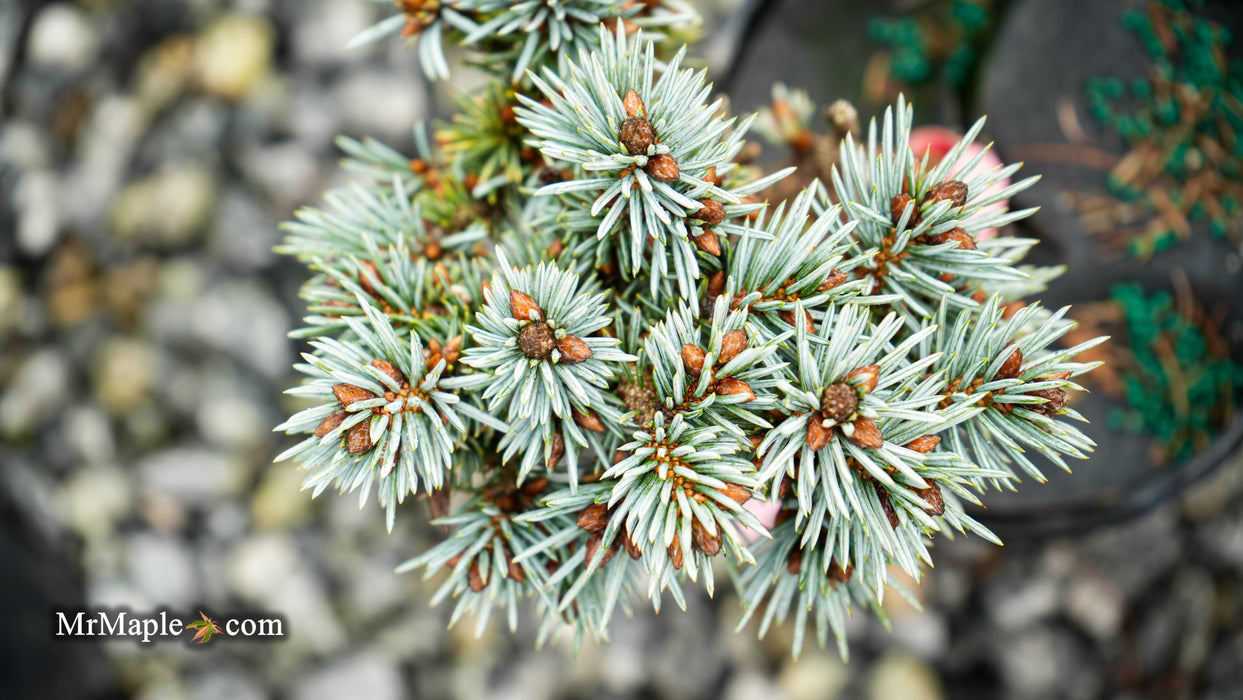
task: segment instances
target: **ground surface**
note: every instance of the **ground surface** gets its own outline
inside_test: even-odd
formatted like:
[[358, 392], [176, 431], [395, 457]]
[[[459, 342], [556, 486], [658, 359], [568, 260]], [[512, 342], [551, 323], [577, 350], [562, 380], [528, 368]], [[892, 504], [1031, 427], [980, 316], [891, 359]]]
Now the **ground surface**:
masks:
[[[1237, 454], [1207, 480], [1155, 510], [1115, 527], [1036, 540], [1016, 536], [1004, 549], [965, 539], [936, 545], [937, 566], [917, 591], [925, 611], [891, 600], [892, 633], [864, 614], [853, 620], [851, 661], [812, 648], [792, 663], [787, 629], [756, 642], [754, 629], [732, 632], [739, 605], [731, 592], [690, 600], [689, 609], [617, 620], [612, 644], [573, 655], [564, 645], [536, 652], [530, 625], [511, 635], [495, 624], [479, 639], [468, 622], [446, 632], [447, 611], [427, 607], [432, 585], [391, 570], [432, 541], [416, 502], [388, 536], [379, 511], [343, 497], [306, 498], [295, 468], [269, 462], [289, 441], [269, 431], [291, 409], [279, 392], [297, 381], [289, 367], [300, 347], [283, 334], [294, 325], [304, 269], [273, 254], [278, 222], [340, 181], [331, 141], [335, 134], [371, 135], [408, 149], [409, 125], [438, 100], [399, 45], [345, 55], [340, 47], [370, 20], [371, 4], [341, 0], [86, 0], [74, 3], [3, 3], [0, 10], [0, 547], [6, 571], [0, 579], [0, 677], [5, 697], [261, 698], [397, 697], [949, 698], [1243, 698], [1243, 455]], [[53, 642], [49, 610], [72, 606], [276, 611], [288, 619], [288, 638], [265, 643], [222, 640], [208, 645]]]

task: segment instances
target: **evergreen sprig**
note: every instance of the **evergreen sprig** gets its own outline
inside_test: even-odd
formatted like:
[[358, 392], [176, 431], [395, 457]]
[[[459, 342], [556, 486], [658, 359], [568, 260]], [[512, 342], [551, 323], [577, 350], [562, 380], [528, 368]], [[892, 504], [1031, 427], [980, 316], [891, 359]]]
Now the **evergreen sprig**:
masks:
[[[1028, 216], [994, 206], [1033, 183], [1033, 177], [1002, 188], [1018, 165], [971, 176], [982, 156], [962, 160], [983, 120], [939, 163], [909, 150], [912, 109], [901, 100], [858, 143], [847, 134], [832, 176], [766, 208], [789, 169], [764, 174], [742, 147], [751, 118], [735, 119], [674, 39], [686, 35], [690, 14], [680, 1], [558, 0], [399, 0], [399, 12], [363, 33], [356, 44], [399, 33], [415, 41], [426, 73], [448, 76], [447, 44], [464, 47], [486, 82], [459, 97], [459, 113], [434, 133], [416, 123], [412, 156], [368, 138], [337, 140], [357, 184], [326, 194], [323, 206], [300, 209], [280, 249], [314, 271], [303, 291], [310, 312], [293, 335], [310, 340], [302, 385], [289, 391], [310, 404], [277, 428], [303, 438], [277, 459], [299, 461], [312, 491], [377, 491], [391, 529], [399, 502], [420, 493], [447, 539], [399, 567], [442, 578], [432, 602], [457, 599], [451, 623], [472, 612], [481, 631], [498, 609], [514, 629], [525, 600], [538, 607], [540, 645], [567, 632], [575, 642], [608, 639], [612, 616], [646, 597], [658, 611], [666, 594], [684, 608], [688, 581], [712, 592], [723, 563], [743, 599], [742, 623], [760, 614], [760, 632], [793, 616], [796, 655], [813, 620], [816, 641], [825, 646], [831, 630], [844, 657], [846, 619], [856, 606], [880, 609], [897, 569], [918, 580], [934, 538], [964, 532], [997, 541], [967, 510], [988, 487], [1011, 488], [1019, 473], [1042, 478], [1029, 453], [1040, 452], [1061, 467], [1093, 449], [1068, 402], [1076, 377], [1096, 366], [1074, 358], [1100, 340], [1065, 348], [1057, 344], [1074, 322], [1019, 298], [1039, 293], [1061, 270], [1020, 263], [1035, 241], [1003, 235], [980, 241], [975, 234]], [[797, 151], [809, 134], [812, 108], [796, 91], [783, 91], [762, 130]], [[757, 516], [764, 504], [778, 513], [774, 522]]]

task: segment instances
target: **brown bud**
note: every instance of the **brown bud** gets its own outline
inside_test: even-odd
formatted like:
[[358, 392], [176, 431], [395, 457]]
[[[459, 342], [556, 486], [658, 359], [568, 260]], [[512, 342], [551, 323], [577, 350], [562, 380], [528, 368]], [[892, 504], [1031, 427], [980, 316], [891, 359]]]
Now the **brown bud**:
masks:
[[[906, 207], [914, 199], [908, 194], [902, 193], [891, 198], [890, 205], [892, 222], [896, 225], [900, 219]], [[907, 225], [907, 229], [916, 227], [920, 221], [920, 214], [918, 206], [916, 206]]]
[[513, 559], [507, 556], [507, 571], [508, 577], [519, 583], [523, 583], [525, 580], [525, 573], [520, 564], [516, 563]]
[[716, 556], [721, 550], [722, 542], [719, 534], [712, 534], [697, 520], [692, 523], [692, 538], [694, 547], [708, 556]]
[[537, 496], [545, 490], [550, 482], [547, 477], [538, 477], [524, 482], [520, 489], [523, 494], [529, 497]]
[[548, 467], [551, 471], [559, 463], [564, 454], [565, 448], [564, 437], [560, 431], [556, 430], [552, 434], [550, 452], [548, 462]]
[[540, 321], [530, 323], [522, 328], [518, 335], [518, 347], [528, 357], [535, 359], [543, 359], [548, 357], [554, 348], [559, 346], [548, 324]]
[[441, 245], [435, 241], [431, 241], [424, 246], [423, 251], [424, 256], [430, 260], [436, 260], [440, 258], [443, 252]]
[[732, 377], [721, 380], [717, 385], [716, 390], [717, 395], [725, 396], [742, 395], [746, 397], [741, 403], [745, 403], [754, 400], [756, 396], [750, 385], [743, 381]]
[[906, 448], [920, 453], [928, 453], [936, 448], [941, 440], [940, 436], [924, 435], [913, 440], [905, 445]]
[[834, 269], [830, 273], [829, 277], [824, 280], [817, 288], [817, 292], [824, 292], [835, 288], [848, 281], [848, 275], [844, 272]]
[[369, 260], [364, 260], [359, 263], [362, 269], [358, 276], [358, 280], [365, 293], [374, 297], [376, 293], [371, 280], [382, 283], [382, 278], [375, 263]]
[[323, 437], [339, 427], [344, 420], [349, 414], [343, 410], [338, 410], [326, 417], [317, 427], [314, 432], [315, 437]]
[[432, 490], [428, 497], [428, 506], [430, 515], [433, 520], [447, 516], [449, 513], [451, 490], [450, 485], [446, 484], [440, 488]]
[[371, 365], [386, 375], [391, 379], [400, 387], [408, 386], [407, 379], [397, 367], [392, 363], [386, 360], [380, 359], [372, 359]]
[[845, 583], [849, 581], [852, 575], [853, 569], [853, 565], [843, 568], [835, 559], [830, 563], [829, 576], [833, 581], [838, 582]]
[[[586, 545], [586, 557], [585, 562], [589, 565], [594, 561], [602, 544], [603, 536], [603, 532], [597, 532], [588, 538]], [[612, 545], [605, 552], [599, 566], [602, 567], [608, 563], [616, 553], [617, 547]]]
[[744, 503], [752, 498], [752, 494], [750, 490], [745, 487], [738, 484], [730, 483], [726, 483], [724, 488], [720, 489], [722, 494], [740, 504]]
[[958, 243], [958, 248], [966, 250], [975, 250], [976, 246], [975, 239], [967, 232], [963, 229], [957, 227], [948, 231], [928, 237], [929, 242], [934, 245], [944, 244], [950, 241]]
[[853, 423], [853, 431], [849, 439], [858, 446], [867, 449], [878, 449], [883, 446], [884, 442], [882, 434], [876, 424], [871, 418], [863, 417], [859, 417]]
[[619, 139], [629, 155], [635, 156], [646, 155], [649, 147], [655, 142], [655, 136], [653, 128], [646, 118], [639, 116], [632, 116], [625, 120], [619, 130]]
[[646, 109], [643, 101], [636, 91], [632, 89], [628, 89], [623, 98], [623, 106], [628, 117], [646, 117]]
[[1002, 318], [1007, 319], [1011, 318], [1017, 312], [1026, 306], [1026, 302], [1017, 299], [1016, 301], [1010, 302], [1004, 305], [1003, 309]]
[[741, 329], [735, 329], [726, 333], [722, 340], [721, 349], [717, 362], [718, 366], [722, 366], [730, 362], [748, 347], [748, 340], [745, 331]]
[[680, 176], [679, 164], [670, 154], [658, 154], [649, 158], [646, 168], [647, 172], [655, 179], [662, 182], [672, 182], [678, 180]]
[[[778, 312], [778, 316], [789, 325], [795, 326], [796, 319], [795, 310], [791, 309], [787, 309]], [[804, 310], [804, 314], [803, 323], [808, 333], [814, 333], [815, 329], [814, 322], [809, 311]]]
[[718, 237], [712, 230], [705, 230], [700, 234], [690, 236], [690, 240], [695, 244], [698, 249], [714, 257], [719, 257], [721, 253], [721, 245]]
[[823, 425], [824, 418], [820, 412], [813, 412], [810, 417], [807, 429], [806, 438], [806, 443], [810, 449], [817, 451], [824, 448], [829, 442], [832, 436], [833, 432], [832, 428], [825, 428]]
[[594, 533], [603, 530], [607, 525], [609, 521], [609, 513], [606, 505], [597, 503], [589, 506], [580, 511], [577, 520], [577, 525], [586, 531]]
[[787, 560], [787, 572], [793, 575], [798, 575], [801, 571], [801, 565], [803, 557], [803, 553], [802, 549], [794, 549], [790, 554]]
[[845, 420], [857, 410], [858, 396], [856, 388], [844, 383], [838, 383], [826, 387], [822, 395], [821, 410], [826, 417], [839, 422]]
[[926, 510], [931, 514], [936, 516], [943, 515], [945, 508], [941, 489], [939, 484], [930, 481], [927, 489], [916, 489], [915, 491], [929, 506]]
[[1034, 396], [1047, 400], [1042, 404], [1030, 404], [1026, 406], [1033, 410], [1039, 412], [1048, 416], [1052, 416], [1058, 413], [1066, 404], [1068, 397], [1067, 392], [1060, 388], [1049, 388], [1031, 392], [1028, 394]]
[[458, 335], [448, 340], [444, 346], [442, 354], [445, 360], [450, 364], [456, 363], [460, 356], [461, 347], [463, 340], [462, 336]]
[[563, 364], [577, 364], [583, 362], [592, 357], [592, 350], [582, 339], [575, 336], [568, 335], [556, 342], [556, 347], [560, 354], [560, 358], [559, 362]]
[[333, 394], [342, 406], [347, 408], [356, 402], [377, 398], [375, 394], [369, 391], [353, 385], [347, 384], [338, 384], [333, 387]]
[[[1013, 348], [1013, 350], [995, 376], [995, 380], [1015, 378], [1019, 376], [1023, 358], [1020, 348], [1011, 344], [1006, 347]], [[1004, 348], [1002, 352], [1007, 352]]]
[[719, 271], [710, 276], [707, 288], [707, 293], [709, 297], [715, 297], [720, 295], [724, 290], [726, 281], [726, 277], [724, 271]]
[[883, 511], [886, 515], [891, 527], [896, 529], [900, 525], [900, 520], [892, 504], [890, 494], [881, 484], [877, 482], [874, 487]]
[[534, 314], [539, 316], [540, 320], [544, 320], [542, 310], [532, 297], [522, 292], [515, 290], [511, 290], [510, 297], [511, 311], [513, 318], [522, 321], [532, 320]]
[[471, 564], [468, 570], [468, 584], [471, 591], [478, 592], [482, 590], [486, 584], [482, 573], [479, 566], [478, 560], [474, 560]]
[[582, 428], [594, 432], [604, 432], [605, 428], [603, 422], [598, 415], [593, 412], [584, 413], [572, 408], [572, 417], [575, 423]]
[[699, 201], [702, 206], [694, 215], [707, 226], [714, 226], [721, 223], [725, 219], [726, 213], [722, 204], [713, 200], [701, 199]]
[[623, 530], [620, 536], [624, 548], [629, 556], [634, 560], [639, 560], [642, 556], [642, 552], [638, 545], [634, 542], [629, 533], [623, 529]]
[[[873, 365], [860, 366], [847, 374], [843, 381], [856, 386], [865, 394], [869, 394], [877, 388], [880, 369], [878, 365]], [[859, 383], [854, 383], [857, 378]]]
[[968, 187], [964, 182], [957, 180], [952, 180], [939, 183], [933, 187], [925, 194], [925, 202], [934, 202], [942, 200], [950, 200], [953, 206], [958, 207], [964, 206], [968, 197]]
[[687, 343], [682, 346], [681, 354], [683, 365], [688, 374], [697, 377], [701, 374], [704, 364], [706, 355], [705, 351], [695, 345]]
[[346, 441], [347, 451], [351, 454], [358, 455], [363, 454], [371, 450], [373, 446], [370, 436], [370, 420], [364, 420], [349, 429], [347, 433]]
[[668, 554], [674, 569], [679, 571], [683, 566], [683, 554], [678, 539], [675, 538], [668, 548]]

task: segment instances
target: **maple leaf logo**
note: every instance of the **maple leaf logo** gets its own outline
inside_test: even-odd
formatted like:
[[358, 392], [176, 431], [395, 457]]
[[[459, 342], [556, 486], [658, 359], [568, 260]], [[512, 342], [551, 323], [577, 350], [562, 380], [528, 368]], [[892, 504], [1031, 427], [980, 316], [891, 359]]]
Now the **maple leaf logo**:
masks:
[[208, 642], [214, 634], [220, 633], [220, 629], [216, 622], [200, 610], [201, 620], [196, 620], [186, 625], [189, 628], [194, 628], [197, 630], [192, 641], [198, 644], [202, 644]]

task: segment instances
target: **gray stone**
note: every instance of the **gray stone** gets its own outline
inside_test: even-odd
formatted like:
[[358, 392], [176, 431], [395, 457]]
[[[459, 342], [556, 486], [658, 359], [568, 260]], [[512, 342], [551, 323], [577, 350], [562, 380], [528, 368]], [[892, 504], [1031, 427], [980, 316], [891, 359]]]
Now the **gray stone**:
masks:
[[33, 65], [50, 66], [71, 70], [80, 70], [87, 67], [94, 59], [98, 45], [98, 38], [91, 23], [78, 8], [69, 3], [55, 3], [44, 8], [36, 17], [29, 36], [27, 48], [27, 57]]
[[226, 282], [207, 290], [190, 308], [188, 322], [191, 335], [211, 347], [224, 352], [271, 379], [284, 378], [288, 373], [292, 357], [289, 341], [285, 334], [292, 325], [292, 320], [284, 308], [253, 280]]
[[1059, 587], [1052, 579], [1041, 577], [1031, 577], [1026, 580], [1014, 580], [1008, 578], [989, 588], [986, 593], [986, 604], [991, 614], [991, 618], [1002, 630], [1015, 631], [1024, 629], [1053, 614], [1059, 609], [1061, 601]]
[[98, 465], [77, 470], [65, 480], [60, 489], [59, 498], [64, 520], [76, 529], [79, 535], [88, 539], [112, 537], [114, 524], [133, 507], [132, 488], [127, 473], [112, 465]]
[[944, 692], [935, 670], [919, 659], [911, 655], [898, 652], [889, 652], [872, 668], [868, 684], [868, 697], [872, 700], [889, 700], [895, 698], [906, 700], [938, 700], [944, 697]]
[[406, 696], [406, 685], [396, 664], [374, 655], [356, 655], [317, 671], [308, 676], [297, 685], [293, 695], [296, 700], [334, 700], [347, 697], [367, 698], [371, 700], [400, 700]]
[[369, 26], [376, 18], [370, 7], [360, 3], [342, 3], [329, 0], [304, 0], [305, 9], [299, 13], [299, 20], [293, 29], [291, 41], [295, 60], [300, 64], [313, 67], [324, 67], [349, 62], [356, 62], [376, 52], [376, 47], [364, 47], [347, 53], [344, 49], [351, 39]]
[[106, 415], [98, 407], [91, 405], [79, 405], [71, 408], [65, 413], [64, 422], [65, 437], [80, 460], [87, 464], [98, 464], [111, 462], [116, 454], [115, 443], [112, 427]]
[[250, 271], [269, 266], [275, 261], [274, 246], [280, 242], [282, 235], [278, 227], [279, 221], [263, 209], [252, 195], [236, 188], [229, 188], [221, 197], [208, 236], [208, 247], [216, 258], [226, 262], [236, 271]]
[[236, 460], [218, 452], [204, 448], [187, 446], [168, 449], [154, 454], [142, 461], [138, 468], [144, 489], [171, 496], [193, 504], [201, 504], [236, 493], [245, 475], [242, 465]]
[[412, 123], [426, 114], [425, 98], [420, 84], [421, 80], [416, 73], [387, 70], [369, 70], [351, 76], [334, 87], [335, 98], [343, 113], [344, 127], [347, 132], [369, 134], [391, 143], [398, 139], [408, 139]]
[[270, 696], [258, 680], [241, 668], [234, 666], [223, 667], [213, 666], [210, 670], [197, 674], [188, 685], [191, 697], [195, 700], [262, 700]]
[[783, 700], [788, 698], [774, 683], [772, 679], [757, 671], [747, 670], [733, 675], [726, 687], [724, 696], [725, 700]]
[[131, 161], [135, 144], [148, 127], [149, 115], [135, 98], [107, 95], [95, 102], [85, 124], [78, 135], [76, 159], [61, 188], [61, 210], [66, 222], [88, 231], [101, 229], [105, 220], [100, 214], [106, 211], [123, 181], [124, 175]]
[[777, 677], [777, 684], [782, 693], [791, 700], [811, 700], [836, 697], [849, 681], [852, 669], [842, 662], [834, 652], [821, 650], [810, 644], [804, 649], [798, 661], [786, 659]]
[[20, 364], [7, 388], [0, 395], [0, 433], [12, 437], [35, 430], [58, 413], [73, 397], [70, 390], [70, 369], [66, 358], [53, 349], [44, 349], [31, 354]]
[[1115, 639], [1119, 631], [1125, 610], [1126, 604], [1118, 587], [1107, 576], [1095, 573], [1076, 576], [1070, 580], [1066, 598], [1067, 614], [1089, 633], [1104, 641]]
[[197, 600], [196, 566], [192, 555], [185, 546], [171, 537], [146, 534], [131, 536], [128, 543], [129, 573], [146, 602], [145, 609], [164, 607], [176, 610], [184, 609]]

